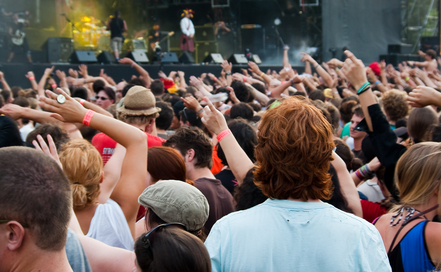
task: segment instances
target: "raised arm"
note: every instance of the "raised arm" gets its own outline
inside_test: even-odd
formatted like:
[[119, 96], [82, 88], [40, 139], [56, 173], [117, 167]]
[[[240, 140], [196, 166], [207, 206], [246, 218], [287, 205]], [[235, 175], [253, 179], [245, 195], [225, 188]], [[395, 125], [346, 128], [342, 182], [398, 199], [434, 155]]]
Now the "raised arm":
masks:
[[332, 79], [328, 72], [308, 54], [306, 53], [300, 53], [302, 54], [302, 58], [301, 61], [303, 62], [307, 61], [311, 63], [311, 66], [312, 64], [314, 68], [323, 79], [325, 83], [326, 86], [331, 87], [332, 85]]
[[28, 78], [32, 86], [32, 89], [37, 90], [38, 90], [38, 84], [35, 78], [34, 72], [30, 71], [25, 75], [26, 77], [27, 78]]
[[104, 133], [126, 148], [126, 154], [122, 164], [121, 177], [111, 196], [111, 198], [119, 204], [126, 218], [133, 236], [135, 233], [135, 221], [139, 206], [137, 199], [145, 188], [146, 183], [147, 171], [146, 167], [147, 163], [147, 147], [146, 134], [138, 129], [122, 122], [101, 114], [97, 113], [90, 115], [94, 111], [89, 111], [82, 107], [80, 103], [66, 94], [60, 89], [57, 90], [65, 97], [66, 101], [62, 103], [57, 102], [57, 95], [49, 91], [46, 92], [51, 98], [41, 97], [40, 106], [55, 113], [50, 115], [61, 121], [66, 122], [83, 123], [83, 120], [90, 120], [89, 126]]
[[354, 214], [360, 217], [363, 217], [363, 214], [361, 205], [359, 195], [350, 174], [349, 173], [343, 160], [333, 151], [333, 157], [334, 159], [331, 164], [332, 164], [336, 171], [340, 185], [341, 190], [343, 195], [346, 199], [348, 203], [348, 206], [353, 210]]
[[11, 91], [11, 89], [6, 80], [4, 76], [4, 73], [2, 72], [0, 72], [0, 80], [3, 86], [3, 89], [10, 91]]
[[221, 65], [226, 74], [227, 86], [231, 86], [232, 80], [232, 64], [230, 63], [226, 60], [225, 59]]
[[38, 84], [38, 88], [37, 89], [39, 97], [44, 97], [45, 95], [45, 86], [47, 78], [48, 78], [53, 71], [55, 67], [53, 66], [50, 68], [46, 68], [41, 79], [40, 80]]
[[143, 87], [150, 87], [151, 81], [151, 79], [148, 72], [134, 61], [129, 58], [123, 58], [119, 60], [120, 63], [129, 65], [136, 70], [143, 79], [145, 79], [145, 83], [147, 85]]
[[[248, 171], [254, 167], [254, 165], [247, 155], [240, 146], [235, 138], [232, 133], [221, 139], [220, 144], [227, 160], [230, 168], [237, 180], [240, 187]], [[201, 120], [208, 129], [212, 132], [218, 135], [223, 131], [228, 130], [228, 127], [225, 119], [222, 113], [215, 108], [209, 99], [204, 98], [208, 105], [204, 109]]]

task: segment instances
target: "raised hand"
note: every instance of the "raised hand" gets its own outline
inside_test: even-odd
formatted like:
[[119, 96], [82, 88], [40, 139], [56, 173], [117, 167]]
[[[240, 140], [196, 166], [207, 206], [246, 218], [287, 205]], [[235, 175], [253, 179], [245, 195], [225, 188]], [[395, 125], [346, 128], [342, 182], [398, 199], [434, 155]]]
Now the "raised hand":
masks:
[[437, 101], [441, 95], [439, 92], [432, 88], [424, 86], [418, 86], [417, 88], [412, 90], [407, 97], [407, 100], [410, 105], [414, 107], [424, 107], [430, 105], [436, 105], [438, 101]]
[[35, 80], [35, 76], [33, 72], [33, 71], [28, 71], [26, 75], [25, 74], [26, 78], [30, 79], [29, 78], [33, 77]]
[[65, 102], [60, 104], [57, 100], [58, 95], [51, 91], [46, 90], [47, 97], [40, 97], [39, 105], [43, 108], [54, 113], [49, 116], [54, 118], [63, 122], [82, 123], [84, 117], [87, 111], [81, 104], [71, 97], [65, 93], [62, 89], [58, 88], [57, 91], [58, 92], [65, 97]]
[[354, 87], [357, 90], [365, 83], [367, 82], [366, 72], [365, 71], [365, 67], [362, 61], [356, 58], [354, 54], [348, 50], [346, 50], [345, 53], [347, 57], [341, 70], [347, 79]]
[[119, 63], [124, 64], [132, 65], [134, 62], [132, 59], [128, 58], [123, 58], [119, 60]]
[[203, 116], [202, 116], [201, 120], [203, 123], [207, 128], [209, 130], [217, 135], [221, 132], [227, 129], [228, 129], [227, 123], [222, 113], [216, 109], [212, 103], [208, 98], [204, 98], [204, 100], [207, 104], [207, 105], [202, 113]]
[[191, 76], [190, 79], [189, 83], [194, 86], [199, 86], [203, 83], [201, 81], [194, 76]]
[[232, 64], [230, 63], [226, 60], [224, 60], [221, 65], [221, 66], [226, 73], [231, 73], [232, 69]]
[[179, 71], [177, 72], [179, 77], [181, 78], [185, 76], [185, 73], [183, 71]]
[[50, 134], [49, 135], [48, 133], [47, 138], [49, 144], [49, 148], [48, 146], [41, 135], [37, 135], [37, 138], [38, 142], [34, 139], [32, 143], [37, 150], [41, 151], [53, 159], [59, 165], [61, 169], [63, 168], [58, 155], [56, 146]]
[[71, 68], [69, 68], [68, 72], [70, 76], [74, 78], [78, 78], [78, 71], [75, 70]]
[[88, 76], [88, 69], [87, 65], [83, 64], [82, 63], [79, 67], [79, 74], [80, 74], [85, 78], [89, 77]]
[[241, 68], [241, 70], [244, 76], [249, 76], [248, 71], [245, 69]]
[[65, 72], [58, 70], [56, 70], [56, 74], [59, 79], [62, 80], [65, 78], [66, 78], [66, 76]]
[[299, 54], [303, 55], [302, 56], [301, 61], [303, 62], [307, 61], [309, 62], [313, 62], [313, 58], [308, 54], [304, 52], [303, 52]]
[[167, 78], [167, 77], [163, 71], [159, 71], [158, 74], [158, 76], [161, 78], [165, 78], [163, 79]]
[[239, 73], [234, 73], [233, 76], [233, 80], [242, 81], [243, 81], [244, 77], [245, 76]]
[[260, 73], [261, 75], [261, 72], [258, 66], [255, 62], [251, 61], [249, 61], [248, 64], [250, 68], [252, 71], [253, 72], [259, 75]]
[[182, 102], [183, 101], [185, 107], [194, 111], [197, 112], [202, 108], [198, 101], [192, 96], [188, 96], [188, 97], [181, 98]]
[[14, 104], [8, 103], [10, 104], [6, 104], [1, 108], [0, 109], [0, 114], [3, 114], [15, 120], [19, 119], [22, 116], [24, 108], [20, 106]]

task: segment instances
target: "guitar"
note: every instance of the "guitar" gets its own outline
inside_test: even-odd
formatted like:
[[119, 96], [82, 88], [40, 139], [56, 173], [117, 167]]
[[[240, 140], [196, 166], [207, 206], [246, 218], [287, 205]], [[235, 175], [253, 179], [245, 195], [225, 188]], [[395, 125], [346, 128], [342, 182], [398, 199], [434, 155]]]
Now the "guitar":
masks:
[[23, 32], [19, 29], [17, 29], [15, 33], [15, 36], [19, 36], [19, 38], [13, 37], [12, 38], [12, 43], [18, 46], [21, 46], [23, 44], [25, 36], [25, 33]]
[[160, 41], [156, 42], [154, 42], [150, 43], [150, 46], [153, 51], [156, 51], [157, 48], [161, 49], [160, 44], [162, 42], [167, 39], [167, 38], [172, 36], [174, 35], [174, 31], [172, 31], [168, 33], [166, 37], [162, 38]]

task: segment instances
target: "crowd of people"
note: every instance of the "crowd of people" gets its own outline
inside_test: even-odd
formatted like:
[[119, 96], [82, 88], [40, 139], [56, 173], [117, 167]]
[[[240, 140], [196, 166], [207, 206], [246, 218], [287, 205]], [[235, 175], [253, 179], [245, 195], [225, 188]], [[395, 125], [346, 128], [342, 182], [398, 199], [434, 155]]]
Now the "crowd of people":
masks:
[[264, 71], [251, 61], [248, 68], [234, 73], [232, 64], [224, 60], [221, 75], [206, 74], [190, 76], [188, 82], [183, 71], [151, 75], [131, 59], [123, 58], [119, 61], [138, 71], [130, 81], [117, 82], [103, 72], [97, 76], [89, 75], [86, 64], [66, 74], [49, 67], [39, 81], [31, 70], [25, 77], [33, 84], [31, 89], [11, 88], [1, 72], [0, 120], [0, 271], [330, 271], [438, 271], [441, 267], [440, 180], [441, 142], [441, 77], [435, 51], [420, 52], [426, 61], [402, 63], [395, 67], [382, 61], [367, 66], [348, 50], [345, 60], [332, 59], [321, 64], [304, 52], [299, 58], [306, 64], [301, 75], [289, 64], [288, 51], [285, 46], [282, 71]]

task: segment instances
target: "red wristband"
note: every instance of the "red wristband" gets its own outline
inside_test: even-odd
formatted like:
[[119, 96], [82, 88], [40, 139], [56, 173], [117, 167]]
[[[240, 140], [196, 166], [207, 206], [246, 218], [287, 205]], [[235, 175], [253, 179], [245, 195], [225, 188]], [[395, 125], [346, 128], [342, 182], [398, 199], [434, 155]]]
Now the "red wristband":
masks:
[[222, 139], [226, 136], [233, 133], [231, 131], [230, 129], [227, 129], [219, 133], [216, 137], [219, 143], [220, 142], [221, 142]]
[[36, 78], [34, 77], [29, 77], [29, 80], [34, 80]]
[[53, 84], [50, 86], [54, 89], [58, 88], [57, 87], [57, 84]]
[[79, 102], [83, 107], [84, 105], [85, 99], [80, 99]]
[[214, 77], [214, 80], [217, 81], [217, 79], [218, 78]]
[[245, 76], [244, 75], [243, 82], [246, 82], [247, 81], [247, 77]]
[[89, 126], [90, 123], [92, 118], [95, 113], [94, 111], [90, 110], [88, 110], [85, 115], [83, 119], [83, 122], [82, 123], [87, 126]]

